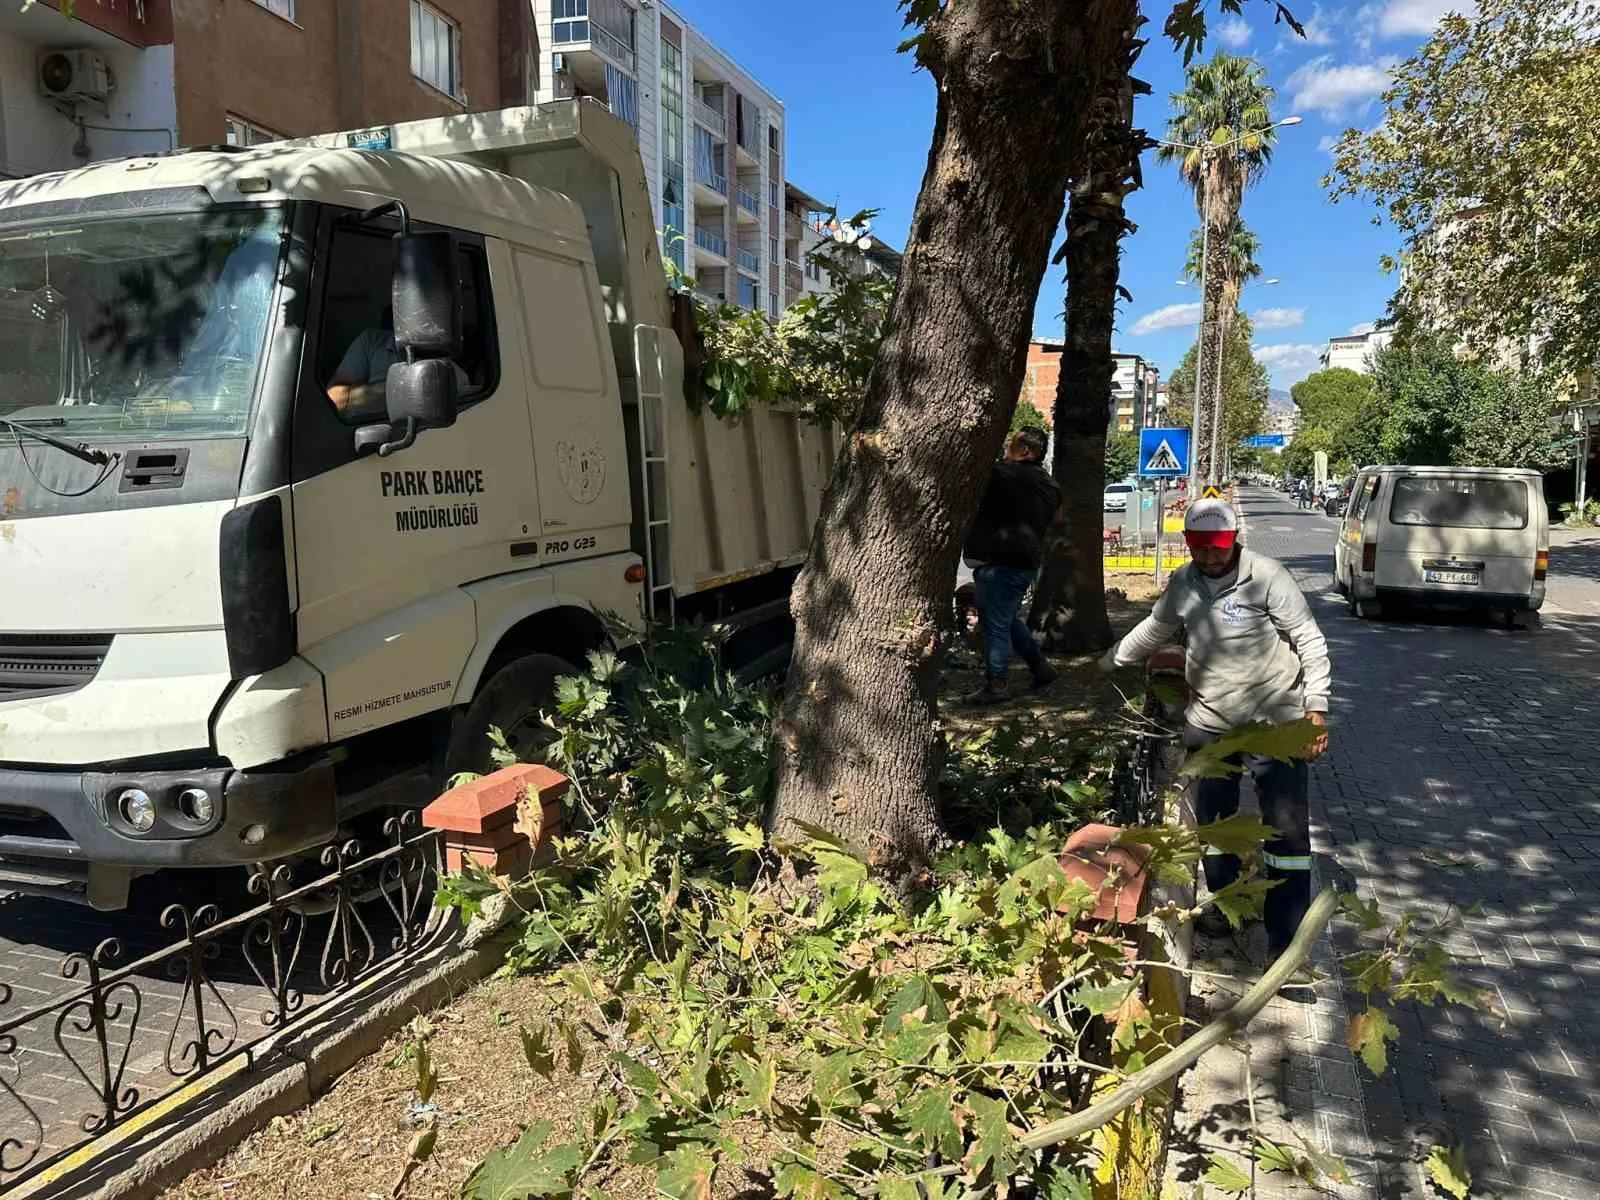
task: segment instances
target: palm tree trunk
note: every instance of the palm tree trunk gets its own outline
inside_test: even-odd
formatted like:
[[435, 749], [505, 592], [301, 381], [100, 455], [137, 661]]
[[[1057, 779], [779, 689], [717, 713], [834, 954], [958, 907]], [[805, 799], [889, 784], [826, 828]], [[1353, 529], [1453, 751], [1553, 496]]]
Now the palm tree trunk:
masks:
[[793, 839], [808, 822], [860, 845], [878, 868], [904, 881], [926, 867], [943, 836], [935, 797], [945, 743], [937, 718], [938, 634], [949, 610], [958, 556], [1016, 404], [1037, 295], [1080, 145], [1087, 98], [1114, 60], [1116, 27], [1107, 28], [1099, 0], [968, 0], [943, 7], [930, 22], [918, 53], [939, 88], [934, 136], [901, 273], [860, 416], [839, 458], [791, 604], [797, 632], [785, 699], [774, 726], [780, 761], [771, 825], [776, 835]]
[[1146, 138], [1132, 129], [1134, 90], [1148, 90], [1130, 76], [1141, 45], [1133, 40], [1138, 21], [1136, 0], [1122, 0], [1127, 39], [1117, 73], [1109, 75], [1094, 108], [1098, 119], [1088, 170], [1081, 175], [1070, 196], [1064, 255], [1067, 267], [1066, 339], [1054, 408], [1054, 475], [1064, 494], [1061, 515], [1049, 538], [1031, 619], [1045, 634], [1048, 647], [1074, 654], [1102, 650], [1113, 640], [1105, 599], [1102, 523], [1106, 440], [1109, 429], [1114, 370], [1113, 333], [1119, 289], [1121, 238], [1133, 228], [1125, 216], [1125, 196], [1140, 185], [1138, 159]]

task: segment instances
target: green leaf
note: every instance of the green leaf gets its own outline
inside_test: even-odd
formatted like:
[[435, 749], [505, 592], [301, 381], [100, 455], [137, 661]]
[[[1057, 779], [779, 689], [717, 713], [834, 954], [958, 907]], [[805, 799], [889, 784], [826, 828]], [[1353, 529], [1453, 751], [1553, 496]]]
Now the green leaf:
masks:
[[763, 850], [766, 844], [766, 837], [762, 828], [753, 822], [740, 826], [730, 827], [724, 831], [724, 838], [735, 851], [757, 853]]
[[1260, 821], [1256, 815], [1240, 813], [1222, 820], [1198, 826], [1196, 833], [1202, 843], [1218, 852], [1242, 857], [1255, 851], [1276, 836], [1276, 830]]
[[1281, 1172], [1299, 1176], [1303, 1174], [1305, 1165], [1299, 1155], [1291, 1148], [1259, 1136], [1252, 1155], [1265, 1172]]
[[526, 1026], [520, 1026], [519, 1031], [524, 1058], [531, 1069], [537, 1074], [546, 1079], [552, 1078], [556, 1065], [555, 1055], [548, 1031], [542, 1027], [532, 1032]]
[[892, 1034], [898, 1031], [902, 1023], [909, 1015], [922, 1012], [921, 1021], [944, 1023], [949, 1017], [947, 1005], [933, 982], [925, 976], [918, 975], [907, 978], [896, 992], [884, 1017], [883, 1026], [886, 1033]]
[[1181, 774], [1199, 778], [1226, 778], [1240, 774], [1242, 769], [1227, 762], [1229, 758], [1239, 754], [1254, 755], [1281, 761], [1292, 761], [1304, 758], [1306, 745], [1324, 732], [1311, 721], [1302, 720], [1278, 726], [1254, 722], [1233, 730], [1191, 753], [1181, 768]]
[[1472, 1181], [1470, 1172], [1467, 1167], [1463, 1147], [1434, 1146], [1424, 1164], [1430, 1180], [1443, 1191], [1459, 1200], [1466, 1200], [1470, 1192]]
[[922, 1194], [917, 1182], [914, 1178], [903, 1176], [894, 1176], [890, 1177], [881, 1177], [877, 1182], [877, 1194], [881, 1200], [922, 1200]]
[[1003, 905], [1015, 904], [1026, 898], [1033, 899], [1047, 909], [1053, 910], [1060, 904], [1069, 882], [1068, 877], [1055, 856], [1051, 854], [1038, 857], [1016, 872], [1001, 887], [998, 898]]
[[852, 1107], [861, 1103], [863, 1096], [854, 1080], [859, 1063], [856, 1055], [842, 1051], [819, 1059], [812, 1069], [810, 1081], [812, 1096], [824, 1110]]
[[1369, 1008], [1352, 1019], [1347, 1034], [1346, 1042], [1349, 1049], [1359, 1054], [1371, 1073], [1376, 1077], [1382, 1077], [1387, 1067], [1387, 1042], [1394, 1040], [1399, 1036], [1399, 1031], [1382, 1008]]
[[567, 1056], [568, 1068], [573, 1074], [580, 1074], [585, 1061], [585, 1051], [582, 1039], [577, 1026], [569, 1021], [563, 1020], [559, 1022], [558, 1027], [563, 1039]]
[[428, 1103], [435, 1091], [438, 1077], [425, 1042], [419, 1040], [414, 1043], [415, 1049], [416, 1090], [418, 1100], [422, 1103]]
[[711, 1200], [717, 1163], [715, 1157], [702, 1145], [687, 1144], [676, 1147], [665, 1155], [658, 1170], [658, 1185], [661, 1191], [677, 1200]]
[[772, 1057], [765, 1057], [758, 1061], [742, 1058], [734, 1060], [733, 1069], [755, 1109], [767, 1113], [772, 1112], [773, 1101], [777, 1078], [777, 1063]]
[[796, 1200], [844, 1200], [844, 1193], [833, 1181], [804, 1165], [794, 1162], [787, 1162], [780, 1167], [774, 1178], [777, 1194], [784, 1197], [792, 1197]]
[[966, 1103], [973, 1115], [971, 1130], [972, 1140], [962, 1160], [968, 1182], [976, 1182], [986, 1179], [1002, 1187], [1016, 1163], [1016, 1146], [1007, 1127], [1007, 1104], [976, 1093], [968, 1096]]
[[1260, 878], [1240, 878], [1211, 895], [1212, 902], [1235, 929], [1241, 929], [1247, 921], [1261, 918], [1264, 911], [1264, 899], [1267, 893], [1282, 881]]
[[818, 845], [811, 848], [812, 857], [819, 867], [818, 883], [823, 890], [833, 895], [852, 894], [864, 884], [868, 876], [868, 865], [859, 858], [843, 850]]
[[1231, 1193], [1243, 1193], [1251, 1188], [1251, 1177], [1230, 1158], [1226, 1158], [1219, 1154], [1210, 1158], [1210, 1165], [1202, 1178], [1206, 1184]]
[[1086, 1009], [1091, 1015], [1102, 1016], [1114, 1012], [1124, 1003], [1135, 986], [1135, 980], [1101, 987], [1079, 988], [1067, 993], [1067, 999], [1072, 1004]]
[[962, 1131], [957, 1122], [953, 1090], [949, 1084], [929, 1085], [917, 1093], [905, 1112], [911, 1138], [926, 1152], [936, 1153], [946, 1161], [952, 1161], [959, 1155], [962, 1145]]
[[561, 1145], [549, 1150], [541, 1149], [551, 1133], [551, 1123], [541, 1120], [530, 1127], [511, 1148], [491, 1151], [463, 1185], [462, 1194], [465, 1200], [533, 1200], [540, 1197], [564, 1197], [571, 1193], [571, 1176], [585, 1160], [581, 1148], [576, 1145]]

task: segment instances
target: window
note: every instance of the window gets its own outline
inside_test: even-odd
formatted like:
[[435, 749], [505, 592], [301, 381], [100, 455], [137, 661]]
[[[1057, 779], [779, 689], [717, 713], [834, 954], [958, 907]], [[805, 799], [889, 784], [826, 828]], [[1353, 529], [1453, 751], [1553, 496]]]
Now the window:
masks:
[[231, 146], [250, 147], [281, 140], [283, 136], [235, 115], [229, 114], [226, 119], [226, 144]]
[[1523, 481], [1489, 476], [1411, 476], [1396, 479], [1390, 510], [1390, 521], [1398, 525], [1512, 530], [1527, 528], [1529, 514], [1528, 487]]
[[1379, 486], [1380, 480], [1379, 476], [1374, 475], [1358, 483], [1358, 494], [1352, 507], [1352, 516], [1358, 520], [1364, 517], [1369, 506], [1375, 496]]
[[589, 0], [553, 0], [553, 41], [558, 44], [574, 42], [588, 42], [590, 35], [588, 20], [589, 12]]
[[[399, 359], [389, 310], [393, 260], [393, 230], [375, 223], [364, 227], [335, 226], [332, 236], [317, 357], [317, 379], [345, 422], [358, 425], [382, 417], [385, 410], [384, 389], [388, 366]], [[491, 394], [499, 378], [491, 291], [486, 258], [480, 245], [464, 242], [459, 249], [463, 327], [462, 351], [455, 359], [458, 398], [463, 407]]]
[[769, 150], [776, 151], [779, 149], [779, 131], [777, 126], [769, 126], [768, 135]]
[[780, 316], [778, 295], [774, 293], [769, 296], [769, 315], [775, 319]]
[[253, 0], [256, 4], [285, 19], [291, 21], [296, 20], [295, 7], [295, 0]]
[[769, 202], [771, 206], [775, 208], [780, 206], [781, 203], [778, 180], [774, 179], [769, 181]]
[[776, 263], [780, 261], [779, 246], [777, 237], [769, 237], [769, 262]]
[[741, 306], [747, 309], [758, 312], [761, 310], [759, 286], [755, 282], [741, 276], [738, 282], [739, 289], [738, 301]]
[[447, 95], [459, 99], [462, 92], [460, 74], [460, 32], [458, 26], [448, 18], [420, 0], [411, 0], [411, 70], [414, 76]]

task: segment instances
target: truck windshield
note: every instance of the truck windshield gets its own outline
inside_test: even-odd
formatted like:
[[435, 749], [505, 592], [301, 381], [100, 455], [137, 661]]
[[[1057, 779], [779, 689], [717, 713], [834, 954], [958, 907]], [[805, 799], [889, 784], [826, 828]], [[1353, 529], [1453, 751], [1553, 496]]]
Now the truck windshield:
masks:
[[1477, 476], [1403, 476], [1396, 481], [1390, 512], [1391, 522], [1402, 525], [1513, 530], [1526, 528], [1529, 515], [1528, 487], [1522, 480]]
[[0, 229], [0, 414], [21, 423], [98, 441], [146, 437], [156, 430], [179, 436], [241, 436], [246, 429], [280, 261], [283, 229], [280, 211], [271, 209], [228, 209], [87, 221], [73, 227]]

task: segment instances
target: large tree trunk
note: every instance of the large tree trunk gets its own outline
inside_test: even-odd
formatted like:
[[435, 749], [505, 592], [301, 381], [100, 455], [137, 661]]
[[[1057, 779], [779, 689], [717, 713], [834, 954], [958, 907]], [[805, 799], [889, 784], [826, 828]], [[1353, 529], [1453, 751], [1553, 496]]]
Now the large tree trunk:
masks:
[[1202, 483], [1217, 480], [1218, 465], [1211, 462], [1213, 407], [1217, 400], [1228, 328], [1238, 292], [1232, 292], [1228, 245], [1242, 199], [1242, 182], [1220, 157], [1214, 156], [1206, 166], [1201, 201], [1201, 216], [1207, 227], [1205, 287], [1202, 315], [1201, 340], [1196, 362], [1196, 392], [1195, 401], [1197, 444], [1190, 449], [1199, 465], [1197, 477]]
[[807, 560], [792, 597], [797, 636], [786, 696], [775, 724], [781, 763], [771, 824], [777, 836], [793, 838], [801, 821], [819, 825], [867, 849], [875, 865], [903, 879], [922, 869], [942, 838], [935, 793], [944, 741], [937, 719], [938, 637], [950, 611], [958, 555], [1016, 404], [1037, 295], [1063, 205], [1085, 100], [1110, 60], [1108, 45], [1093, 42], [1102, 0], [962, 0], [932, 17], [917, 54], [939, 88], [932, 144], [898, 284], [858, 424], [847, 440], [825, 496]]
[[1120, 273], [1120, 240], [1131, 228], [1124, 211], [1125, 196], [1140, 186], [1138, 160], [1147, 139], [1132, 128], [1134, 90], [1148, 91], [1130, 75], [1141, 44], [1133, 41], [1139, 20], [1135, 0], [1118, 0], [1127, 40], [1096, 101], [1086, 164], [1071, 192], [1064, 255], [1067, 266], [1066, 338], [1054, 409], [1054, 475], [1064, 494], [1061, 516], [1049, 539], [1032, 616], [1051, 648], [1077, 653], [1102, 650], [1111, 644], [1112, 633], [1106, 607], [1102, 534], [1105, 457], [1114, 372], [1113, 337]]

